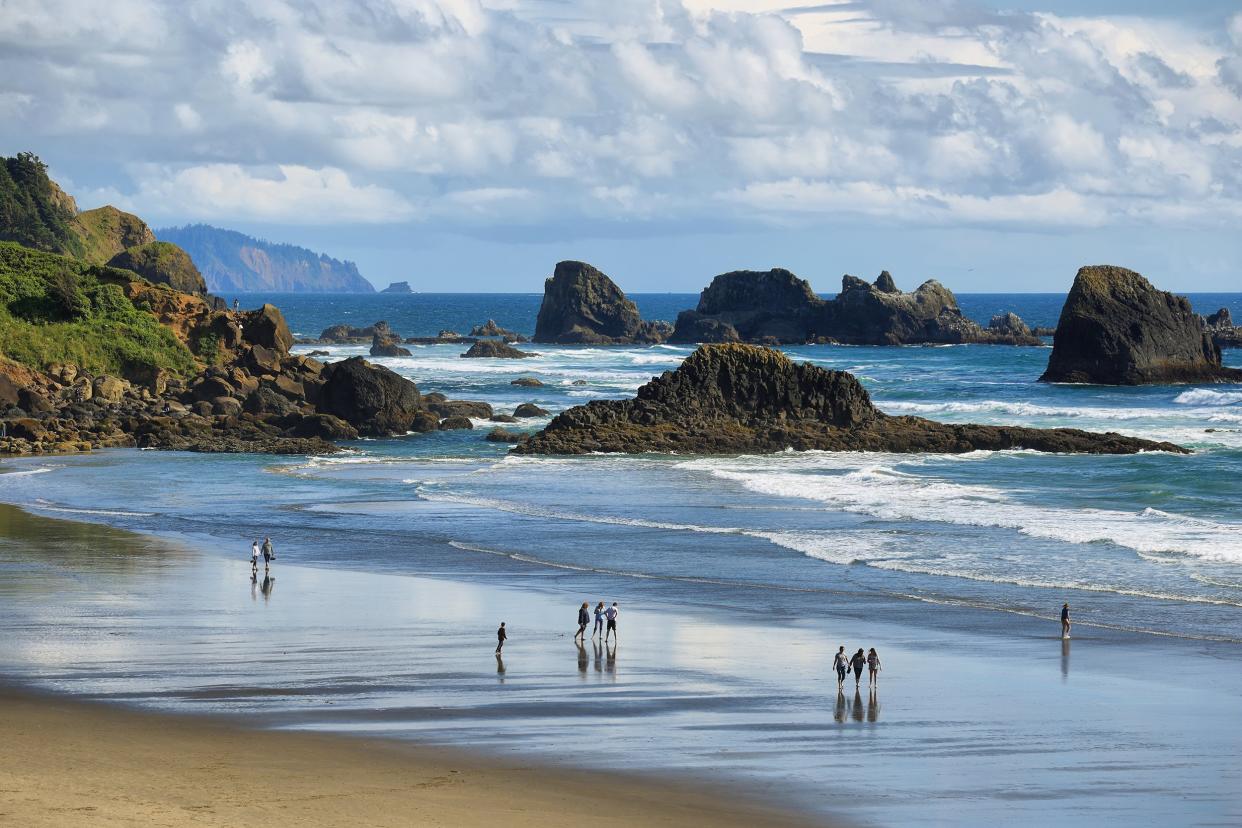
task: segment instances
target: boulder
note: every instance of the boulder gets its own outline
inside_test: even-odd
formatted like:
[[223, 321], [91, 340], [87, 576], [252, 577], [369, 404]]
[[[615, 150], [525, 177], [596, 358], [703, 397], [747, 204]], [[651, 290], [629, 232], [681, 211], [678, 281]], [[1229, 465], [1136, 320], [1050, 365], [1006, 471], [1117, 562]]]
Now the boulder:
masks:
[[538, 354], [521, 351], [503, 342], [495, 340], [480, 340], [472, 345], [466, 352], [460, 355], [464, 358], [496, 358], [517, 359], [533, 357]]
[[537, 317], [534, 342], [581, 344], [651, 343], [664, 341], [668, 328], [654, 326], [643, 321], [636, 306], [608, 276], [585, 262], [563, 261], [556, 265], [553, 276], [545, 281], [544, 295]]
[[874, 406], [865, 388], [853, 375], [808, 364], [795, 364], [779, 351], [751, 345], [703, 345], [675, 371], [665, 373], [641, 387], [633, 400], [596, 400], [558, 414], [542, 431], [523, 440], [512, 451], [521, 454], [555, 454], [671, 452], [705, 454], [763, 453], [796, 450], [963, 453], [978, 450], [1030, 449], [1039, 451], [1123, 454], [1152, 450], [1188, 453], [1179, 446], [1122, 436], [1074, 430], [940, 423], [915, 417], [885, 415]]
[[521, 377], [511, 381], [510, 384], [514, 386], [525, 387], [540, 387], [544, 385], [544, 383], [538, 379], [533, 377]]
[[442, 430], [466, 430], [473, 429], [473, 423], [468, 417], [460, 416], [452, 416], [444, 419], [440, 422], [439, 427]]
[[435, 431], [439, 428], [440, 418], [432, 412], [426, 409], [421, 409], [416, 412], [410, 427], [411, 431], [422, 433]]
[[102, 375], [95, 378], [92, 384], [92, 398], [106, 403], [115, 404], [121, 401], [130, 387], [128, 383], [120, 378]]
[[195, 400], [212, 400], [219, 397], [230, 397], [236, 392], [234, 387], [226, 380], [219, 377], [207, 376], [194, 385], [191, 390]]
[[474, 326], [471, 330], [470, 336], [475, 337], [498, 337], [509, 340], [515, 340], [521, 338], [516, 332], [503, 328], [493, 319], [488, 319], [484, 324]]
[[272, 350], [281, 358], [289, 356], [289, 350], [293, 343], [293, 337], [281, 312], [272, 304], [264, 304], [259, 309], [241, 314], [242, 334], [245, 342]]
[[1029, 326], [1016, 314], [1012, 312], [995, 315], [991, 318], [987, 330], [992, 333], [1004, 336], [1027, 337], [1034, 335]]
[[492, 417], [494, 412], [492, 406], [485, 402], [461, 400], [447, 400], [441, 395], [428, 395], [423, 398], [424, 407], [441, 418], [460, 416], [479, 419], [486, 419]]
[[486, 434], [485, 439], [491, 442], [518, 443], [525, 435], [520, 432], [518, 432], [498, 427], [492, 429]]
[[1186, 298], [1159, 290], [1138, 273], [1123, 268], [1105, 265], [1080, 268], [1061, 312], [1048, 365], [1040, 381], [1124, 385], [1242, 381], [1242, 370], [1222, 367], [1220, 350]]
[[250, 348], [248, 362], [251, 368], [259, 373], [266, 374], [276, 374], [280, 372], [282, 365], [282, 361], [278, 352], [257, 343]]
[[513, 416], [517, 418], [533, 418], [547, 416], [549, 412], [533, 403], [524, 403], [517, 406]]
[[337, 417], [327, 414], [318, 413], [306, 415], [294, 415], [293, 420], [287, 427], [287, 434], [294, 437], [309, 438], [319, 438], [332, 441], [339, 440], [353, 440], [358, 438], [358, 431], [348, 423]]
[[514, 416], [506, 414], [494, 414], [488, 419], [493, 422], [508, 423], [517, 423], [519, 419]]
[[179, 292], [201, 296], [207, 296], [207, 289], [205, 280], [186, 252], [175, 244], [159, 241], [151, 242], [122, 250], [107, 262], [109, 266], [133, 271], [151, 283], [166, 285]]
[[321, 412], [339, 417], [355, 427], [362, 436], [380, 436], [406, 433], [410, 429], [416, 415], [421, 409], [421, 396], [415, 384], [383, 366], [374, 365], [359, 357], [354, 357], [325, 366], [322, 373], [324, 384], [320, 390], [318, 407]]

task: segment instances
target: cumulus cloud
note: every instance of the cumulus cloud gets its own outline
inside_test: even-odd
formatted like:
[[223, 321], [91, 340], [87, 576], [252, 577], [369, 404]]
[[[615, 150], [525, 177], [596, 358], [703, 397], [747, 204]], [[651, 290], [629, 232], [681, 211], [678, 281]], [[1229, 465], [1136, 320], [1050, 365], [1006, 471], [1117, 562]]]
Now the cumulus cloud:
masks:
[[863, 0], [798, 5], [774, 0], [592, 0], [571, 4], [532, 0], [196, 0], [112, 0], [102, 8], [83, 0], [6, 0], [0, 24], [0, 137], [7, 152], [46, 145], [90, 159], [97, 190], [121, 192], [135, 209], [170, 219], [230, 219], [312, 224], [422, 221], [453, 225], [652, 221], [790, 224], [847, 216], [880, 216], [911, 224], [1080, 226], [1166, 220], [1195, 226], [1235, 220], [1242, 191], [1242, 14], [1213, 32], [1168, 18], [1111, 18], [993, 11], [961, 0]]

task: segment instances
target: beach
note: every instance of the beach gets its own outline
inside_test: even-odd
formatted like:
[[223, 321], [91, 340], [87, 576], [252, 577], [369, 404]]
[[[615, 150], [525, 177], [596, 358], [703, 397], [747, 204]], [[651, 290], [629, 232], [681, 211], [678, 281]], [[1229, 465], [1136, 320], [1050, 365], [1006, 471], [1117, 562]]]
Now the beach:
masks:
[[614, 774], [608, 776], [526, 765], [506, 765], [440, 749], [430, 750], [390, 741], [335, 738], [303, 733], [258, 733], [238, 726], [190, 718], [143, 713], [49, 697], [0, 691], [0, 729], [5, 743], [0, 758], [0, 824], [28, 827], [149, 825], [168, 826], [234, 826], [251, 823], [272, 826], [468, 826], [651, 825], [685, 826], [812, 825], [808, 820], [696, 789]]
[[[4, 509], [3, 672], [32, 689], [149, 711], [223, 717], [266, 732], [233, 737], [253, 746], [294, 731], [390, 740], [485, 757], [503, 767], [523, 766], [629, 774], [692, 791], [705, 785], [748, 802], [778, 803], [811, 819], [880, 824], [1042, 824], [1050, 812], [1063, 824], [1227, 824], [1242, 815], [1236, 705], [1241, 693], [1235, 646], [1081, 627], [1064, 643], [1053, 620], [937, 606], [923, 617], [956, 615], [956, 623], [940, 627], [886, 623], [836, 612], [838, 598], [823, 600], [814, 615], [773, 614], [791, 593], [765, 597], [763, 612], [746, 611], [724, 590], [690, 610], [638, 578], [526, 566], [522, 577], [501, 567], [467, 581], [447, 573], [395, 574], [298, 564], [292, 549], [277, 559], [272, 580], [251, 580], [246, 556], [200, 541], [154, 537]], [[600, 593], [621, 602], [621, 642], [614, 648], [571, 642], [577, 598]], [[886, 665], [876, 694], [850, 680], [839, 695], [828, 664], [837, 644], [878, 647]], [[492, 652], [496, 622], [506, 619], [512, 636], [499, 660]]]

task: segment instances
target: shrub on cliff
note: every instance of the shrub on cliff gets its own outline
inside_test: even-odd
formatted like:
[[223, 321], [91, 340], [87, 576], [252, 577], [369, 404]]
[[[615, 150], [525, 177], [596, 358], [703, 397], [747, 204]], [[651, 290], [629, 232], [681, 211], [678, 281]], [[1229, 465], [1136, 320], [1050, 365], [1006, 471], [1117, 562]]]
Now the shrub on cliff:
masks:
[[76, 212], [76, 204], [48, 178], [46, 165], [33, 153], [22, 152], [13, 157], [0, 158], [0, 241], [11, 241], [40, 250], [66, 253], [77, 256], [82, 255], [82, 243], [72, 226]]
[[90, 265], [61, 256], [42, 252], [5, 242], [0, 244], [0, 354], [40, 370], [53, 363], [72, 363], [90, 372], [138, 376], [157, 368], [183, 375], [192, 372], [195, 360], [186, 347], [151, 315], [135, 308], [118, 284], [137, 278], [128, 271]]

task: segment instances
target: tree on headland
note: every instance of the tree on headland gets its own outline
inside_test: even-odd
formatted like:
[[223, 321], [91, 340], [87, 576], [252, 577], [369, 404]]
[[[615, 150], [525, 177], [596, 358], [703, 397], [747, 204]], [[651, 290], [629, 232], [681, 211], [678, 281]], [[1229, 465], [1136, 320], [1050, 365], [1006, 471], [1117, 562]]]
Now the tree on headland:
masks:
[[81, 241], [71, 225], [76, 213], [76, 204], [48, 177], [47, 166], [32, 152], [19, 152], [16, 156], [0, 159], [0, 241], [14, 241], [26, 247], [44, 251], [77, 255], [81, 254]]

